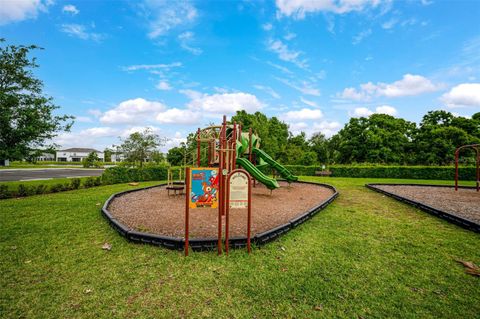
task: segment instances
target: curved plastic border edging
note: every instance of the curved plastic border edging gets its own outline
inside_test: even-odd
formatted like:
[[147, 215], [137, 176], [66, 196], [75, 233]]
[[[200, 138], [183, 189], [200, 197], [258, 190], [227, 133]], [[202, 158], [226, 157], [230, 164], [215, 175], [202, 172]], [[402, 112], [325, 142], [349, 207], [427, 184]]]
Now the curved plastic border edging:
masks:
[[[445, 185], [419, 184], [397, 184], [377, 183], [374, 184], [366, 184], [365, 186], [370, 189], [374, 191], [378, 192], [395, 199], [413, 206], [422, 210], [428, 213], [441, 218], [462, 227], [475, 232], [480, 233], [480, 224], [468, 219], [460, 217], [432, 207], [428, 205], [397, 195], [375, 187], [376, 185], [383, 186], [413, 186], [436, 187], [446, 187], [451, 188], [455, 186]], [[468, 189], [475, 189], [475, 187], [465, 186], [458, 186], [459, 188]]]
[[[164, 183], [158, 185], [129, 190], [121, 192], [111, 195], [102, 208], [102, 214], [113, 228], [121, 235], [132, 242], [148, 244], [159, 246], [175, 250], [183, 250], [185, 242], [183, 238], [169, 237], [155, 234], [136, 231], [123, 224], [112, 215], [108, 210], [109, 205], [113, 199], [128, 193], [129, 193], [167, 185]], [[311, 209], [281, 225], [262, 233], [256, 235], [250, 240], [257, 245], [263, 245], [276, 239], [281, 235], [298, 226], [312, 217], [331, 203], [339, 194], [335, 187], [327, 184], [310, 182], [297, 181], [296, 183], [312, 184], [325, 187], [331, 189], [334, 193], [327, 199]], [[212, 250], [217, 248], [217, 238], [197, 238], [189, 240], [189, 246], [196, 251]], [[247, 237], [234, 237], [230, 239], [230, 247], [235, 248], [241, 248], [246, 246], [247, 241]]]

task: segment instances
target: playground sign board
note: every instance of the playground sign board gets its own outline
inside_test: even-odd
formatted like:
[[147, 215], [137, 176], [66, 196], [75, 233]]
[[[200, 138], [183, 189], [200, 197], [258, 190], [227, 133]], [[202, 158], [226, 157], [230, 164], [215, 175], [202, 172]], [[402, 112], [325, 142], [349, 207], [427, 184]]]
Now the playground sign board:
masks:
[[190, 189], [189, 200], [189, 207], [193, 209], [198, 208], [218, 208], [218, 186], [219, 176], [217, 168], [200, 168], [193, 168], [190, 170], [191, 174], [190, 179], [190, 184], [189, 191]]
[[248, 199], [249, 177], [245, 173], [241, 172], [235, 172], [230, 178], [230, 196], [229, 198], [230, 208], [248, 208]]

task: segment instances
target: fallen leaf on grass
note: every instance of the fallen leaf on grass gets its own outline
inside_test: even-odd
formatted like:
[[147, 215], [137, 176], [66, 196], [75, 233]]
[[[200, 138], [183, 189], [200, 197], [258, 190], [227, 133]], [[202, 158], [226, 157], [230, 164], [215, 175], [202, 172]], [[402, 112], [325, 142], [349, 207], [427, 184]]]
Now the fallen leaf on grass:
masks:
[[104, 250], [108, 250], [109, 252], [112, 248], [112, 245], [106, 242], [106, 243], [103, 244], [102, 249]]
[[89, 294], [93, 292], [93, 290], [91, 289], [85, 289], [84, 293], [87, 294]]
[[322, 305], [318, 305], [314, 307], [314, 310], [318, 311], [322, 311], [323, 310], [323, 306]]
[[96, 206], [100, 206], [102, 204], [100, 203], [96, 203]]
[[473, 262], [465, 261], [457, 259], [456, 261], [461, 264], [465, 267], [465, 273], [475, 276], [476, 276], [480, 277], [480, 267], [474, 264]]
[[283, 251], [287, 250], [284, 248], [286, 247], [281, 246], [280, 249]]
[[132, 182], [127, 185], [133, 186], [137, 186], [140, 184], [137, 182]]

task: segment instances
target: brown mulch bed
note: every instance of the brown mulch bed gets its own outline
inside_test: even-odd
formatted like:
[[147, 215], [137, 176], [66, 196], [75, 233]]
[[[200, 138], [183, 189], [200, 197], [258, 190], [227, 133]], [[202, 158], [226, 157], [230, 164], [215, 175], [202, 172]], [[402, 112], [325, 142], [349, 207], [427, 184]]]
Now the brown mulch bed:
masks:
[[422, 186], [400, 185], [374, 185], [375, 187], [388, 192], [408, 199], [413, 200], [459, 217], [470, 220], [480, 225], [480, 193], [473, 189], [459, 188], [457, 192], [453, 187], [440, 187]]
[[[128, 193], [115, 198], [108, 207], [110, 213], [122, 223], [136, 230], [167, 236], [184, 238], [185, 196], [167, 196], [167, 189], [164, 186]], [[334, 193], [331, 189], [318, 185], [299, 183], [292, 183], [290, 187], [285, 183], [280, 182], [281, 187], [273, 191], [270, 196], [270, 190], [260, 184], [252, 189], [252, 235], [266, 231], [286, 223], [291, 219], [300, 215], [328, 199]], [[218, 209], [200, 208], [190, 210], [190, 238], [217, 238]], [[230, 237], [246, 236], [247, 209], [230, 209]]]

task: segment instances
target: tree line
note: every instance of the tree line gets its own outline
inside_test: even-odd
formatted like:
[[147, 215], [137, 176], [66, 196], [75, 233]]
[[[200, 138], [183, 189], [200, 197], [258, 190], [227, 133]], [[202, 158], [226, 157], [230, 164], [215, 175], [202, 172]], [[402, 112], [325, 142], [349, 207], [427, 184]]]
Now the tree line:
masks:
[[[480, 111], [470, 118], [456, 116], [449, 112], [441, 110], [431, 111], [424, 115], [419, 124], [384, 114], [373, 114], [368, 117], [351, 118], [338, 133], [328, 138], [320, 132], [313, 134], [309, 139], [304, 132], [295, 135], [290, 132], [287, 124], [276, 117], [268, 117], [260, 112], [250, 114], [244, 111], [239, 111], [232, 117], [231, 122], [241, 123], [245, 131], [250, 128], [261, 137], [261, 148], [274, 158], [284, 164], [299, 165], [376, 163], [381, 164], [404, 165], [453, 165], [455, 149], [460, 145], [480, 143]], [[196, 144], [194, 132], [188, 135], [187, 142], [168, 150], [167, 159], [172, 165], [180, 165], [193, 162], [195, 155]], [[466, 150], [462, 154], [462, 162], [475, 163], [475, 154], [473, 150]]]

